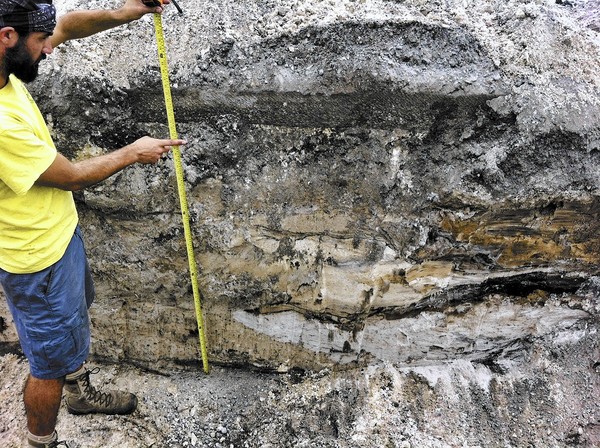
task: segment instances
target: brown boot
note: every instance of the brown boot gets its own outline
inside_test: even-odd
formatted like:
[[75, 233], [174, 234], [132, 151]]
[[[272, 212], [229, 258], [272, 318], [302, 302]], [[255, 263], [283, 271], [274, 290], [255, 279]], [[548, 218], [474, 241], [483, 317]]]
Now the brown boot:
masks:
[[110, 390], [106, 392], [98, 391], [91, 385], [89, 377], [91, 373], [96, 373], [100, 370], [95, 368], [92, 372], [84, 369], [83, 373], [73, 379], [66, 379], [64, 387], [65, 397], [65, 402], [69, 413], [79, 415], [93, 413], [116, 414], [128, 414], [133, 412], [137, 406], [137, 396], [127, 392]]

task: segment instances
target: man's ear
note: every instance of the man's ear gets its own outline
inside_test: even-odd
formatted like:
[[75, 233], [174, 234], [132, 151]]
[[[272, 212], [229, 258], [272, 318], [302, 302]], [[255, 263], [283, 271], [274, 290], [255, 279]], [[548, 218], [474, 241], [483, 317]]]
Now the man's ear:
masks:
[[11, 48], [13, 47], [18, 43], [19, 35], [13, 27], [7, 26], [0, 29], [0, 44], [6, 48]]

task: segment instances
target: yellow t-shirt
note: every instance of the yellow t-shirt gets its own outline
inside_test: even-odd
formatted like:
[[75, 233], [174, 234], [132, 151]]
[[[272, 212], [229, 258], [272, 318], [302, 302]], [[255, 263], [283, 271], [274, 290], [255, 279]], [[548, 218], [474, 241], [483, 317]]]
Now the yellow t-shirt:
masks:
[[72, 237], [78, 218], [72, 193], [60, 189], [35, 185], [35, 181], [52, 163], [55, 159], [57, 152], [45, 122], [36, 104], [21, 81], [11, 75], [7, 83], [0, 91], [0, 267], [8, 272], [19, 274], [37, 272], [50, 266], [62, 257]]

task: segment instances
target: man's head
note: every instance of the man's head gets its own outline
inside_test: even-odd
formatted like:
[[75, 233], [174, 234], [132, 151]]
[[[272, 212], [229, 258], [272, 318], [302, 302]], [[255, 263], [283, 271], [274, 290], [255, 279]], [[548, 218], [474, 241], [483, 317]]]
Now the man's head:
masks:
[[26, 34], [30, 32], [44, 32], [52, 34], [56, 25], [56, 8], [51, 4], [53, 0], [0, 0], [0, 28], [7, 27], [12, 27], [21, 34]]
[[56, 22], [56, 11], [50, 0], [0, 0], [0, 30], [14, 30], [19, 39], [13, 45], [6, 48], [3, 61], [1, 61], [0, 66], [4, 75], [13, 74], [25, 82], [33, 81], [37, 77], [39, 61], [45, 59], [44, 40], [53, 33]]

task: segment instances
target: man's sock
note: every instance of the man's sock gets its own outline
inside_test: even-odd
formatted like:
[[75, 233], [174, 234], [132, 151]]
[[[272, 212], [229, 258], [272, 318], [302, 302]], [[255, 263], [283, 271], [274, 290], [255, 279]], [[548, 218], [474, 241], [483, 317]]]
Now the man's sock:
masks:
[[50, 435], [42, 436], [35, 435], [28, 431], [28, 440], [40, 444], [49, 444], [52, 442], [57, 440], [57, 432], [55, 431], [51, 434]]
[[67, 375], [66, 374], [66, 379], [67, 381], [71, 381], [75, 379], [86, 371], [85, 367], [82, 365], [78, 370], [74, 372]]

